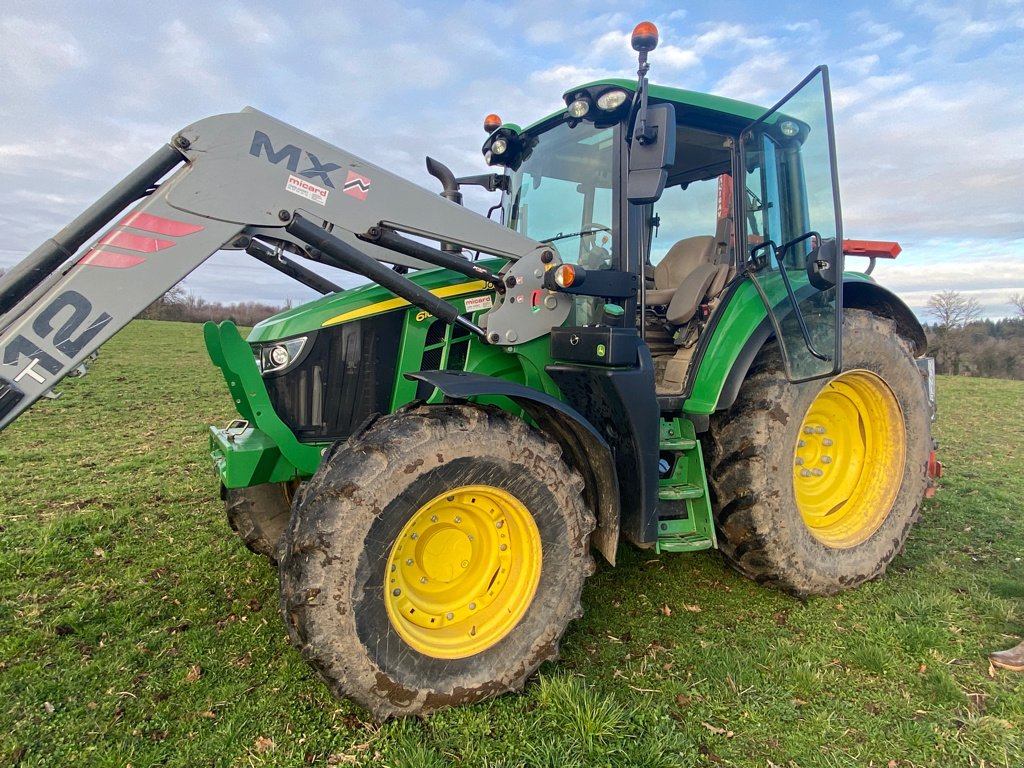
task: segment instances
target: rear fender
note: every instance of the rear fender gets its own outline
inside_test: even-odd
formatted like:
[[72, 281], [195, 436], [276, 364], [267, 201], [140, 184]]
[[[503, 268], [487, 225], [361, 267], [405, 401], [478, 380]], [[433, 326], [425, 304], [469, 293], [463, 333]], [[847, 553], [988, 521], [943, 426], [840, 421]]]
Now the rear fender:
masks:
[[[709, 413], [726, 409], [734, 403], [740, 388], [757, 354], [774, 333], [769, 319], [763, 309], [757, 319], [754, 305], [747, 301], [739, 307], [740, 322], [731, 323], [740, 330], [746, 327], [746, 335], [740, 339], [712, 339], [703, 359], [713, 359], [712, 355], [731, 357], [731, 365], [726, 376], [721, 382], [713, 411], [697, 410], [691, 411], [697, 413]], [[901, 335], [913, 343], [916, 357], [925, 354], [927, 343], [923, 327], [906, 304], [896, 295], [863, 274], [844, 274], [843, 289], [844, 308], [863, 309], [894, 321]], [[706, 383], [703, 391], [714, 392], [714, 382]], [[706, 399], [693, 407], [706, 408], [708, 400]], [[685, 410], [689, 410], [692, 403], [688, 400]], [[703, 371], [697, 373], [699, 379]]]
[[614, 458], [609, 445], [597, 430], [576, 410], [553, 397], [526, 386], [485, 375], [437, 371], [422, 371], [406, 374], [407, 378], [424, 382], [437, 388], [449, 399], [462, 401], [479, 396], [503, 396], [512, 401], [531, 417], [540, 429], [559, 444], [567, 461], [580, 472], [584, 480], [584, 500], [597, 516], [598, 526], [592, 536], [593, 543], [609, 563], [614, 566], [620, 528], [620, 511], [619, 490]]

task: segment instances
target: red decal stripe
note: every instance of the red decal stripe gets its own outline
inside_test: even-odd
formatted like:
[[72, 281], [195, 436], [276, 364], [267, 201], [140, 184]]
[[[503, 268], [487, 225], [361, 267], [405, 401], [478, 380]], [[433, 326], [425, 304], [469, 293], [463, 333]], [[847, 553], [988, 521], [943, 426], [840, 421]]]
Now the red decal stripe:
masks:
[[168, 219], [141, 212], [132, 212], [125, 216], [119, 223], [120, 225], [156, 234], [177, 237], [189, 235], [202, 230], [202, 226]]
[[120, 269], [132, 267], [144, 261], [144, 257], [118, 253], [110, 251], [93, 249], [79, 262], [87, 265]]
[[99, 241], [98, 245], [111, 246], [144, 253], [150, 253], [172, 247], [176, 244], [175, 241], [143, 236], [119, 230], [111, 231]]

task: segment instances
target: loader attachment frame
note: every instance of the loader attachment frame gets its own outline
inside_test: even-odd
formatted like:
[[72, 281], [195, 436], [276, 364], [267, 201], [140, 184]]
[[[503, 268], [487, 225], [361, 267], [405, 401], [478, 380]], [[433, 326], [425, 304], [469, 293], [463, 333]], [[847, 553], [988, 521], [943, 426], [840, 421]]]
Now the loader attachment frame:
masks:
[[[491, 344], [510, 345], [540, 337], [565, 321], [571, 308], [570, 298], [542, 289], [543, 272], [560, 263], [554, 246], [533, 241], [457, 204], [258, 111], [249, 109], [207, 118], [185, 128], [63, 230], [34, 251], [0, 281], [0, 430], [44, 395], [135, 316], [220, 249], [244, 250], [315, 289], [330, 292], [338, 286], [280, 256], [285, 251], [361, 274], [445, 322], [462, 325]], [[476, 324], [386, 265], [420, 268], [435, 263], [484, 280], [495, 288], [494, 308]], [[500, 273], [408, 239], [409, 235], [505, 258]], [[100, 237], [80, 250], [97, 233]]]

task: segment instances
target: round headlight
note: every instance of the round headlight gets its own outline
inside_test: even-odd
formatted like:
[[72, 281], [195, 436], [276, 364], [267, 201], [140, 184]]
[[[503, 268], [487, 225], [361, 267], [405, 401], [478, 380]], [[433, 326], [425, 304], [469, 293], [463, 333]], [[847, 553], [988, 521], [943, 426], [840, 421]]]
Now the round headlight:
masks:
[[627, 93], [621, 89], [617, 89], [604, 92], [597, 100], [597, 105], [601, 110], [610, 112], [615, 110], [625, 102], [627, 98]]
[[506, 152], [508, 145], [507, 140], [503, 138], [497, 138], [491, 145], [490, 150], [493, 155], [501, 155]]
[[288, 350], [282, 345], [272, 347], [269, 354], [271, 363], [276, 367], [284, 367], [289, 362], [290, 356]]
[[579, 119], [585, 116], [589, 112], [590, 106], [589, 101], [583, 98], [578, 98], [571, 103], [568, 108], [568, 111], [571, 117]]
[[781, 133], [785, 136], [789, 138], [797, 136], [799, 132], [799, 128], [795, 122], [791, 121], [782, 121], [779, 126]]

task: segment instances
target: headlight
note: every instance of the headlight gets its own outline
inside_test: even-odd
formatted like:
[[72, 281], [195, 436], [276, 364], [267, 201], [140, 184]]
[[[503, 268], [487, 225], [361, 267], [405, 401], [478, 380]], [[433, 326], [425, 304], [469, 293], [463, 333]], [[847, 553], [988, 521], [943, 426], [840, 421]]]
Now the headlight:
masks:
[[259, 365], [262, 375], [283, 370], [298, 358], [308, 337], [299, 337], [293, 339], [263, 346], [260, 351]]
[[498, 156], [504, 154], [508, 147], [507, 140], [499, 137], [492, 142], [490, 149], [491, 155]]
[[797, 136], [799, 132], [799, 127], [794, 121], [782, 121], [779, 126], [781, 133], [785, 136], [789, 138]]
[[578, 98], [569, 105], [568, 110], [571, 117], [578, 119], [582, 118], [589, 112], [590, 104], [588, 100], [584, 98]]
[[597, 105], [601, 110], [609, 112], [614, 111], [626, 101], [628, 95], [624, 90], [616, 89], [607, 91], [597, 98]]

